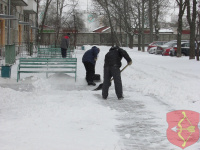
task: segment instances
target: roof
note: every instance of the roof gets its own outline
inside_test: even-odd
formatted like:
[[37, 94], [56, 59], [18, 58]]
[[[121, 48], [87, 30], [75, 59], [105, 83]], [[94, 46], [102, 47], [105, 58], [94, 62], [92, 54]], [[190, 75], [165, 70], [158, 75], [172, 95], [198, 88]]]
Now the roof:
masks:
[[[161, 29], [160, 28], [159, 33], [173, 33], [173, 30], [169, 29]], [[150, 29], [144, 29], [144, 33], [146, 34], [150, 34]], [[134, 33], [136, 33], [136, 34], [140, 32], [137, 30], [136, 29]], [[154, 33], [155, 33], [155, 32], [154, 31]]]
[[110, 29], [110, 27], [104, 26], [102, 27], [100, 27], [92, 31], [96, 33], [101, 33], [106, 31], [106, 30]]
[[190, 30], [182, 30], [182, 34], [190, 34]]
[[160, 28], [159, 33], [164, 33], [162, 32], [167, 33], [173, 33], [173, 30], [169, 29], [161, 29]]

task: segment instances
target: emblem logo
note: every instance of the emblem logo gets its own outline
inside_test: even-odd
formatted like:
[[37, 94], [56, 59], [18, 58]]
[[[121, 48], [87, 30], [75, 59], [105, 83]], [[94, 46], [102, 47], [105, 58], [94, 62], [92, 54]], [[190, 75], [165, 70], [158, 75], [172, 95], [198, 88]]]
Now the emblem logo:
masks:
[[173, 144], [183, 149], [197, 142], [199, 138], [199, 128], [198, 130], [199, 117], [200, 117], [199, 113], [193, 111], [185, 110], [177, 110], [179, 111], [174, 111], [167, 113], [167, 120], [168, 124], [167, 135], [168, 140]]

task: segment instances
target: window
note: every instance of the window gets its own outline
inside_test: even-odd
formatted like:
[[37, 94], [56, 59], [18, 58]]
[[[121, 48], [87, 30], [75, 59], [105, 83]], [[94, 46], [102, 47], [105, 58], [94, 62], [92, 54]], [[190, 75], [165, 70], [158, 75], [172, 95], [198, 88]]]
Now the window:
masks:
[[3, 4], [0, 4], [0, 13], [3, 14]]
[[[24, 16], [24, 22], [29, 22], [29, 16], [30, 15], [26, 14]], [[24, 31], [28, 31], [29, 30], [29, 26], [25, 25], [24, 26]]]
[[7, 6], [4, 7], [5, 14], [7, 14]]
[[185, 43], [184, 42], [183, 47], [190, 47], [189, 43]]

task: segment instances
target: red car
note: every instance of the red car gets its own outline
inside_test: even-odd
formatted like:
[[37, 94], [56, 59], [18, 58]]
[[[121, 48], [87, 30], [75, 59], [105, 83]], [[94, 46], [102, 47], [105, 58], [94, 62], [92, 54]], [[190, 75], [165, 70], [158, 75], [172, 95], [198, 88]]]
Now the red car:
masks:
[[[162, 56], [169, 56], [170, 55], [170, 51], [177, 45], [177, 41], [175, 40], [168, 42], [164, 48], [164, 44], [162, 49], [162, 47], [161, 46], [162, 52], [161, 50]], [[181, 44], [182, 43], [188, 42], [188, 40], [182, 40]]]
[[173, 47], [169, 48], [168, 48], [163, 51], [162, 56], [169, 56], [170, 54], [170, 50], [174, 49], [173, 48]]
[[155, 47], [162, 45], [166, 43], [166, 41], [155, 41], [151, 43], [148, 45], [147, 51], [149, 51], [150, 48]]

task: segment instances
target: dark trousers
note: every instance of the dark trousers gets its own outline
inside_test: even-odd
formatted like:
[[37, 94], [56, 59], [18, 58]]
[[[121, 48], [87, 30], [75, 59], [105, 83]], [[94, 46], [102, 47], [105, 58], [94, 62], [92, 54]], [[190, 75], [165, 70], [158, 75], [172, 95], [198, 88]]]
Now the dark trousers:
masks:
[[67, 49], [61, 48], [61, 50], [62, 58], [66, 58], [66, 55]]
[[123, 95], [122, 83], [121, 78], [120, 68], [115, 66], [110, 66], [108, 67], [104, 67], [104, 80], [102, 90], [102, 94], [103, 98], [107, 98], [108, 94], [108, 91], [111, 84], [111, 77], [113, 77], [115, 86], [115, 92], [118, 98], [121, 98]]
[[86, 80], [89, 84], [89, 82], [93, 82], [93, 80], [95, 72], [95, 65], [89, 62], [84, 62], [84, 64], [86, 71]]

